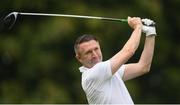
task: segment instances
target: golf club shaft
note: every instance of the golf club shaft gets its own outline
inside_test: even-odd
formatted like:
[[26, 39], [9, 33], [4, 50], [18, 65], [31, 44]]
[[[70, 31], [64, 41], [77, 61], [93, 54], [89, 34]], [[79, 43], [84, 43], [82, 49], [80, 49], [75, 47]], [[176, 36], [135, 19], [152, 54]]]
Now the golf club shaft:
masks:
[[126, 22], [127, 24], [127, 19], [122, 19], [112, 18], [102, 17], [90, 16], [76, 15], [61, 14], [53, 14], [39, 13], [30, 13], [16, 12], [20, 15], [30, 15], [35, 16], [33, 15], [40, 16], [53, 16], [62, 17], [66, 17], [81, 18], [91, 19], [106, 20], [111, 21]]
[[[5, 21], [9, 20], [7, 19], [13, 16], [14, 17], [14, 21], [12, 23], [9, 27], [12, 28], [12, 27], [15, 23], [17, 19], [18, 14], [19, 15], [23, 15], [38, 16], [49, 16], [62, 17], [66, 17], [77, 18], [92, 19], [103, 20], [110, 21], [121, 22], [128, 23], [128, 20], [126, 19], [110, 18], [106, 17], [89, 16], [80, 15], [76, 15], [64, 14], [54, 14], [40, 13], [32, 13], [18, 12], [11, 12], [11, 13], [7, 15], [4, 19], [4, 21]], [[154, 26], [155, 24], [155, 22], [153, 22], [149, 25], [148, 26]], [[143, 25], [147, 26], [147, 23], [146, 25], [143, 21]]]

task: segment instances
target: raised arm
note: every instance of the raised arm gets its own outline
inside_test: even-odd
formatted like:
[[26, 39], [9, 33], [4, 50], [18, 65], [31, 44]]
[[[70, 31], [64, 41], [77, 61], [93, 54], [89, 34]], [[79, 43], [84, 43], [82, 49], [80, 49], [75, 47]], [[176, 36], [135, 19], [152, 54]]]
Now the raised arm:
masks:
[[142, 53], [139, 61], [137, 62], [139, 63], [134, 63], [126, 64], [125, 66], [125, 70], [123, 78], [124, 81], [135, 78], [136, 77], [140, 76], [148, 72], [149, 72], [153, 56], [154, 48], [155, 40], [155, 36], [148, 36], [147, 38], [146, 36], [145, 42], [144, 49]]
[[132, 17], [134, 18], [128, 17], [128, 23], [134, 30], [131, 35], [129, 39], [121, 50], [115, 55], [110, 59], [111, 65], [112, 74], [114, 74], [120, 67], [122, 65], [128, 61], [130, 57], [132, 57], [139, 45], [140, 39], [141, 38], [142, 26], [141, 19], [137, 17]]
[[[154, 51], [155, 41], [156, 31], [154, 25], [153, 27], [151, 26], [143, 26], [143, 32], [146, 33], [146, 36], [144, 48], [140, 58], [138, 62], [139, 63], [135, 63], [127, 64], [125, 66], [125, 71], [123, 77], [123, 79], [124, 81], [135, 78], [136, 77], [140, 76], [148, 72], [149, 72], [151, 65]], [[148, 24], [148, 21], [152, 22], [150, 21], [152, 20], [148, 20], [147, 22]]]

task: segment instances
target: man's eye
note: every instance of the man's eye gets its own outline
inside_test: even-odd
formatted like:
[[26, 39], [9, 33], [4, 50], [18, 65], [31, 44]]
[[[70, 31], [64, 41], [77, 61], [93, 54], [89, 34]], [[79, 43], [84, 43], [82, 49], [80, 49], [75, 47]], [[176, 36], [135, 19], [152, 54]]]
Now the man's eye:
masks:
[[87, 53], [86, 51], [86, 54], [90, 54], [91, 52], [92, 51], [88, 51]]

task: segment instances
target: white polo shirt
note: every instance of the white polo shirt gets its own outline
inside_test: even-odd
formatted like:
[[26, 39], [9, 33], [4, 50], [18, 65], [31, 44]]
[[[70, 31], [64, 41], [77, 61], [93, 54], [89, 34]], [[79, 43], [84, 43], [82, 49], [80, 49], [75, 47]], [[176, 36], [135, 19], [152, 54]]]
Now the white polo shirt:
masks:
[[82, 87], [86, 94], [87, 99], [89, 104], [134, 104], [128, 91], [122, 79], [122, 77], [124, 73], [125, 67], [124, 65], [120, 67], [118, 71], [113, 75], [112, 74], [110, 63], [110, 60], [107, 61], [98, 63], [90, 69], [83, 66], [79, 68], [82, 73], [82, 78], [81, 83]]

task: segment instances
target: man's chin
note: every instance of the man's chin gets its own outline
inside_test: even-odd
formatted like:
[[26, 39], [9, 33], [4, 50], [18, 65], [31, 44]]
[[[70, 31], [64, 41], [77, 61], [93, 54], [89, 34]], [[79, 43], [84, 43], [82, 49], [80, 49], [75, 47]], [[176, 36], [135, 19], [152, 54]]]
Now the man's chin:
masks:
[[93, 66], [102, 61], [98, 60], [95, 60], [97, 61], [93, 61], [92, 64]]

